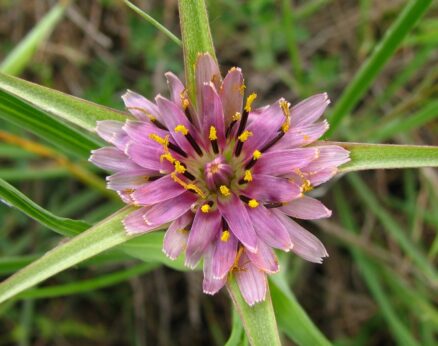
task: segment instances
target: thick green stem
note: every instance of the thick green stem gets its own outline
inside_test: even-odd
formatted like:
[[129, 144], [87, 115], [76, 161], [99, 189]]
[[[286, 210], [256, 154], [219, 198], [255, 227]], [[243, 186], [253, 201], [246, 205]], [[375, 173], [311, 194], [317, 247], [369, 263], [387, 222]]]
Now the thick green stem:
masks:
[[211, 35], [206, 6], [204, 0], [179, 0], [178, 2], [183, 49], [185, 70], [186, 83], [189, 93], [190, 98], [195, 101], [196, 86], [195, 85], [195, 66], [198, 54], [208, 52], [216, 59], [215, 52]]

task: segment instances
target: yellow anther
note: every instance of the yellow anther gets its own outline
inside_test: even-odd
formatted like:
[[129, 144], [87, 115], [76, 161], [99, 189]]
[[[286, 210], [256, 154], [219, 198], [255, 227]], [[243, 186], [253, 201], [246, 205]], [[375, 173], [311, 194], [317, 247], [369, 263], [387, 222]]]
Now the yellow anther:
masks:
[[211, 208], [209, 204], [205, 204], [201, 206], [201, 211], [204, 213], [208, 213], [210, 211], [210, 207]]
[[286, 119], [285, 120], [281, 127], [283, 132], [285, 133], [289, 130], [290, 126], [290, 113], [289, 106], [290, 106], [288, 102], [284, 100], [280, 100], [280, 106], [284, 114]]
[[227, 242], [229, 240], [230, 236], [230, 232], [228, 230], [224, 230], [221, 235], [221, 238], [220, 238], [222, 242]]
[[247, 85], [243, 84], [239, 87], [239, 91], [242, 96], [244, 95], [244, 92], [246, 88], [246, 86]]
[[240, 112], [236, 112], [232, 117], [232, 120], [235, 121], [239, 121], [241, 118], [241, 114]]
[[309, 192], [313, 190], [313, 186], [312, 186], [310, 181], [307, 179], [305, 179], [301, 187], [302, 191], [305, 192]]
[[252, 174], [250, 170], [246, 170], [245, 172], [244, 179], [243, 177], [244, 181], [245, 181], [249, 182], [253, 180]]
[[182, 106], [185, 111], [188, 107], [189, 107], [190, 103], [188, 99], [187, 98], [183, 98], [182, 101]]
[[170, 152], [168, 152], [163, 154], [160, 157], [160, 162], [163, 162], [163, 160], [166, 160], [173, 164], [175, 161], [175, 157], [174, 159]]
[[174, 163], [175, 169], [176, 172], [181, 174], [185, 173], [186, 169], [179, 161], [175, 161]]
[[221, 185], [219, 189], [220, 189], [221, 194], [226, 197], [230, 195], [231, 194], [229, 188], [227, 186], [223, 185]]
[[249, 207], [254, 208], [258, 207], [259, 205], [258, 201], [254, 199], [251, 199], [248, 203]]
[[246, 101], [245, 110], [245, 111], [250, 112], [251, 110], [251, 106], [255, 99], [256, 99], [257, 95], [258, 94], [253, 93], [249, 95]]
[[164, 138], [161, 137], [156, 134], [153, 134], [153, 133], [149, 135], [149, 139], [150, 138], [159, 144], [167, 147], [169, 142], [169, 136], [167, 136]]
[[217, 132], [215, 127], [211, 125], [209, 133], [209, 137], [210, 141], [217, 140]]
[[247, 141], [249, 137], [253, 135], [254, 134], [250, 131], [246, 130], [238, 137], [239, 141], [243, 142]]
[[201, 198], [205, 198], [206, 197], [205, 194], [199, 187], [192, 183], [188, 184], [182, 180], [182, 179], [177, 176], [177, 172], [172, 172], [171, 174], [171, 178], [177, 183], [181, 185], [184, 189], [189, 190], [191, 190], [198, 194]]
[[179, 132], [183, 134], [183, 135], [187, 135], [189, 131], [188, 130], [184, 125], [180, 124], [176, 126], [174, 130], [175, 132]]
[[262, 155], [262, 154], [259, 150], [255, 150], [253, 153], [253, 158], [254, 160], [258, 160]]

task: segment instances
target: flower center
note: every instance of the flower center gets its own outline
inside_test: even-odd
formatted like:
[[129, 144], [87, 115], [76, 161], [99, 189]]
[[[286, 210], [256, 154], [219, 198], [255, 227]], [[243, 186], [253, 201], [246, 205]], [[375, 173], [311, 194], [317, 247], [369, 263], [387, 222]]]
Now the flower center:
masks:
[[215, 158], [214, 160], [209, 162], [205, 164], [204, 171], [205, 179], [207, 186], [210, 190], [217, 190], [218, 187], [222, 185], [228, 185], [233, 172], [231, 167], [226, 161], [224, 157], [221, 155]]

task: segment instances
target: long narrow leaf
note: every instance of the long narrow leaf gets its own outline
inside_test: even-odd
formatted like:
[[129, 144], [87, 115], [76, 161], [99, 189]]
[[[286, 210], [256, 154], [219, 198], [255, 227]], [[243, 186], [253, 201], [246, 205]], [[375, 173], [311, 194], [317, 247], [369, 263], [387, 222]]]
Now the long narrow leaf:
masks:
[[0, 89], [12, 96], [24, 100], [34, 107], [44, 111], [55, 117], [76, 125], [89, 131], [94, 131], [97, 120], [118, 120], [122, 121], [126, 120], [127, 114], [116, 110], [93, 103], [61, 92], [48, 88], [14, 77], [0, 73]]
[[336, 101], [335, 106], [329, 119], [331, 127], [327, 134], [328, 137], [335, 131], [343, 118], [349, 114], [358, 103], [385, 65], [386, 62], [391, 58], [406, 36], [426, 11], [431, 4], [433, 0], [411, 0], [392, 25], [388, 30], [381, 42], [377, 45], [372, 54], [362, 66], [347, 87], [339, 99]]
[[69, 1], [62, 1], [53, 7], [37, 24], [26, 36], [13, 50], [0, 65], [0, 71], [6, 73], [13, 75], [19, 74], [28, 64], [37, 49], [41, 44], [51, 33], [57, 24], [62, 18]]

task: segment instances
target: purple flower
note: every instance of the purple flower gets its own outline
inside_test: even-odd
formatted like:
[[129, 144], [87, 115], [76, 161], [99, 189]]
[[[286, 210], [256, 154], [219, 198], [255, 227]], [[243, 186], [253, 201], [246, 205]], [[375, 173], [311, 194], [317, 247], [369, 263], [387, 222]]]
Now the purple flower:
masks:
[[266, 274], [276, 273], [280, 269], [273, 248], [294, 252], [308, 261], [319, 263], [328, 255], [323, 245], [317, 238], [290, 218], [306, 219], [328, 218], [332, 213], [321, 202], [304, 194], [336, 175], [338, 166], [349, 160], [349, 152], [340, 147], [317, 141], [329, 127], [326, 120], [319, 120], [329, 102], [327, 94], [317, 94], [292, 107], [286, 100], [280, 99], [271, 105], [252, 109], [256, 94], [250, 94], [243, 103], [245, 87], [240, 68], [232, 68], [222, 80], [218, 66], [208, 53], [199, 56], [196, 68], [196, 105], [191, 102], [181, 81], [171, 73], [166, 74], [170, 90], [170, 100], [158, 94], [154, 103], [129, 90], [123, 97], [126, 106], [136, 119], [124, 122], [102, 121], [97, 124], [97, 133], [112, 145], [94, 151], [90, 159], [97, 166], [114, 172], [107, 180], [109, 189], [117, 191], [123, 201], [141, 207], [125, 218], [124, 225], [128, 234], [138, 234], [168, 227], [164, 240], [163, 251], [173, 260], [185, 250], [187, 267], [194, 268], [203, 257], [204, 282], [203, 287], [205, 293], [214, 294], [224, 286], [229, 272], [234, 274], [244, 298], [250, 306], [265, 299], [267, 285]]

